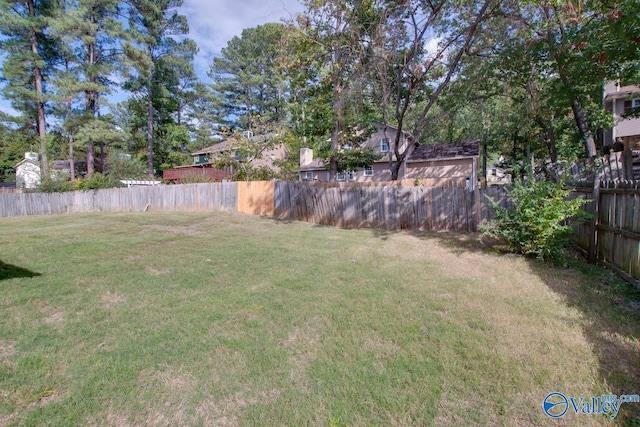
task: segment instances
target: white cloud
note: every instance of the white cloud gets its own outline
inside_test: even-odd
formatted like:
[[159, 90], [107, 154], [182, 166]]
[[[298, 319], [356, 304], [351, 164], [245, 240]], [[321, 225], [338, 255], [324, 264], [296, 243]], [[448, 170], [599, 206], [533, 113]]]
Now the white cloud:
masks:
[[[269, 22], [280, 22], [284, 19], [291, 19], [298, 13], [302, 12], [303, 7], [298, 0], [185, 0], [179, 12], [187, 17], [190, 29], [188, 37], [196, 41], [199, 48], [194, 64], [198, 77], [204, 81], [210, 81], [206, 75], [214, 56], [220, 55], [221, 49], [235, 36], [240, 36], [243, 29], [253, 27]], [[13, 115], [20, 115], [17, 111], [10, 107], [10, 102], [0, 97], [0, 111]], [[124, 97], [123, 92], [115, 90], [108, 98], [113, 102], [117, 102]], [[3, 58], [0, 52], [0, 64]]]
[[198, 43], [199, 51], [195, 61], [196, 70], [200, 78], [204, 79], [214, 56], [219, 55], [221, 51], [234, 36], [240, 36], [243, 29], [257, 26], [269, 22], [280, 22], [284, 19], [290, 19], [303, 10], [302, 5], [296, 0], [185, 0], [180, 10], [187, 18], [190, 29], [189, 37]]
[[0, 111], [11, 116], [20, 116], [20, 113], [10, 106], [10, 101], [2, 99], [0, 99]]

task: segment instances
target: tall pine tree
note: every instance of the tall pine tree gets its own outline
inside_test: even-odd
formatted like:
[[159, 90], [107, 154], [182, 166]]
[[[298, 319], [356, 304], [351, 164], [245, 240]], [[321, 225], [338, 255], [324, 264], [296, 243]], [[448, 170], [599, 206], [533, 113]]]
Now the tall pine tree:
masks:
[[6, 37], [0, 41], [0, 47], [6, 55], [2, 68], [2, 74], [6, 82], [2, 94], [12, 101], [12, 106], [33, 121], [37, 130], [41, 172], [42, 176], [48, 176], [46, 113], [46, 105], [48, 98], [46, 87], [46, 77], [54, 63], [56, 50], [47, 34], [50, 20], [58, 6], [58, 0], [0, 0], [0, 33]]
[[176, 9], [182, 5], [182, 0], [131, 0], [129, 11], [129, 24], [128, 33], [130, 38], [124, 45], [124, 50], [129, 63], [135, 72], [131, 77], [127, 85], [128, 90], [144, 95], [146, 99], [147, 121], [146, 128], [148, 173], [152, 176], [155, 172], [154, 163], [154, 113], [156, 109], [154, 105], [154, 98], [157, 94], [163, 76], [168, 70], [191, 69], [194, 55], [197, 51], [197, 47], [194, 41], [184, 37], [189, 31], [186, 17], [179, 15]]

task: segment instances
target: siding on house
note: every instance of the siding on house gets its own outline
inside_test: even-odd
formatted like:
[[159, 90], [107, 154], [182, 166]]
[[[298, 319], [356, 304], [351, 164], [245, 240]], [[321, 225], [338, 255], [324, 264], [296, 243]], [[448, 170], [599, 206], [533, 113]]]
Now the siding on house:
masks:
[[[446, 180], [451, 183], [451, 179], [457, 180], [471, 189], [476, 187], [476, 177], [479, 166], [479, 140], [447, 144], [411, 146], [412, 151], [399, 170], [398, 179], [421, 179]], [[389, 161], [390, 152], [382, 159], [373, 164], [370, 175], [366, 174], [363, 168], [337, 177], [337, 181], [352, 182], [375, 182], [390, 181], [392, 176]], [[301, 182], [311, 180], [321, 182], [328, 182], [329, 177], [323, 163], [317, 160], [312, 160], [312, 150], [304, 147], [301, 151], [301, 166], [299, 170]], [[384, 132], [378, 131], [367, 141], [366, 145], [376, 149], [384, 136]], [[307, 173], [313, 176], [308, 180]]]
[[[377, 129], [368, 139], [360, 145], [364, 148], [371, 148], [374, 154], [382, 157], [372, 165], [372, 175], [366, 175], [364, 168], [360, 168], [344, 178], [346, 182], [370, 182], [387, 181], [391, 180], [391, 172], [389, 166], [390, 157], [395, 160], [395, 156], [393, 152], [393, 144], [399, 130], [391, 126], [386, 126], [380, 123], [373, 123]], [[313, 180], [320, 182], [329, 182], [330, 175], [323, 161], [313, 158], [312, 150], [303, 148], [301, 151], [301, 163], [299, 171], [299, 177], [301, 181], [307, 181], [307, 172], [313, 172]], [[400, 153], [409, 146], [409, 150], [413, 149], [413, 137], [407, 132], [403, 132], [400, 142]], [[404, 175], [404, 167], [402, 167], [399, 173], [398, 179], [403, 179]], [[389, 150], [383, 151], [383, 142], [386, 138]], [[310, 152], [311, 158], [308, 157], [308, 152]], [[408, 152], [407, 157], [412, 153]]]
[[[608, 102], [606, 106], [608, 111], [614, 112], [615, 137], [625, 137], [629, 136], [640, 135], [640, 118], [624, 118], [623, 115], [625, 111], [625, 102], [628, 99], [614, 99]], [[640, 99], [640, 92], [638, 96]]]
[[617, 138], [624, 138], [640, 136], [640, 118], [625, 118], [624, 115], [633, 99], [640, 99], [640, 87], [634, 86], [618, 86], [616, 82], [610, 82], [605, 85], [604, 93], [605, 99], [605, 109], [613, 114], [614, 118], [614, 127], [605, 134], [605, 145], [613, 145]]
[[15, 166], [16, 182], [17, 188], [23, 188], [30, 189], [38, 187], [41, 181], [40, 168], [39, 162], [28, 159], [23, 160]]
[[428, 161], [412, 162], [407, 162], [407, 171], [406, 178], [445, 178], [470, 177], [474, 174], [473, 158], [448, 159]]

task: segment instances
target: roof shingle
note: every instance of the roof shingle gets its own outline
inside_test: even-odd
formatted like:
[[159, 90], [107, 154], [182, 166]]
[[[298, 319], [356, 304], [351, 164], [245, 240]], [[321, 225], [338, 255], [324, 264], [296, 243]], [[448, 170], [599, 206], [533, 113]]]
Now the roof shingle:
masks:
[[474, 140], [472, 141], [468, 141], [444, 144], [424, 145], [420, 145], [414, 149], [409, 158], [408, 161], [421, 161], [467, 157], [474, 157], [479, 156], [479, 152], [480, 140]]

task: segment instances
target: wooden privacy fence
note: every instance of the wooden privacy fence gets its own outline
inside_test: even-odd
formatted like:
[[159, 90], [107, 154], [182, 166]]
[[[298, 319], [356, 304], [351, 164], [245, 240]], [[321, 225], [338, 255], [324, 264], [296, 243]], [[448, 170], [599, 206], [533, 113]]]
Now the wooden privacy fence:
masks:
[[505, 205], [506, 195], [502, 187], [491, 187], [473, 192], [461, 187], [419, 187], [355, 185], [338, 185], [332, 186], [280, 181], [263, 181], [259, 182], [231, 182], [124, 188], [58, 193], [25, 193], [0, 195], [0, 217], [109, 211], [114, 212], [139, 211], [180, 211], [217, 210], [278, 217], [282, 219], [306, 221], [311, 223], [347, 227], [365, 227], [389, 229], [406, 229], [468, 231], [476, 231], [479, 224], [492, 218], [493, 212], [485, 194]]
[[471, 192], [462, 187], [413, 187], [391, 186], [382, 187], [366, 186], [321, 186], [295, 182], [275, 182], [275, 216], [282, 219], [297, 220], [318, 224], [345, 227], [366, 227], [388, 229], [408, 229], [462, 231], [476, 231], [480, 223], [491, 219], [493, 212], [485, 194], [504, 205], [506, 201], [506, 194], [502, 187], [491, 187], [485, 190], [478, 190]]
[[574, 193], [585, 197], [585, 210], [593, 215], [591, 220], [577, 225], [574, 230], [574, 238], [576, 245], [585, 252], [591, 262], [598, 262], [607, 266], [638, 288], [640, 288], [640, 182], [601, 182], [597, 179], [592, 187], [577, 187]]
[[223, 182], [213, 183], [143, 187], [119, 188], [58, 193], [26, 193], [0, 194], [0, 217], [52, 214], [99, 212], [105, 211], [112, 212], [143, 211], [149, 210], [166, 211], [178, 211], [185, 210], [189, 211], [212, 210], [236, 212], [238, 191], [236, 182]]

